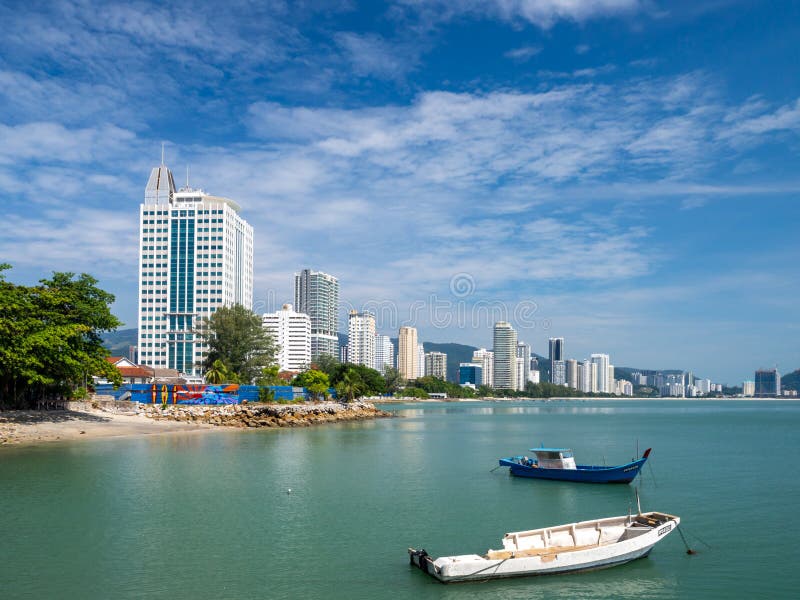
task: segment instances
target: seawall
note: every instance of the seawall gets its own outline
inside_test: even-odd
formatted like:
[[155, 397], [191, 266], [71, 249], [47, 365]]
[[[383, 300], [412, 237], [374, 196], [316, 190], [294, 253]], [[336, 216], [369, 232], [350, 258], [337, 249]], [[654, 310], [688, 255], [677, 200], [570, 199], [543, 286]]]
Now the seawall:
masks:
[[166, 420], [234, 427], [266, 428], [279, 427], [303, 427], [323, 423], [363, 420], [393, 416], [391, 413], [377, 409], [374, 405], [366, 402], [338, 403], [334, 402], [303, 404], [259, 404], [215, 405], [168, 405], [163, 410], [161, 405], [140, 405], [139, 412], [149, 418], [156, 420]]

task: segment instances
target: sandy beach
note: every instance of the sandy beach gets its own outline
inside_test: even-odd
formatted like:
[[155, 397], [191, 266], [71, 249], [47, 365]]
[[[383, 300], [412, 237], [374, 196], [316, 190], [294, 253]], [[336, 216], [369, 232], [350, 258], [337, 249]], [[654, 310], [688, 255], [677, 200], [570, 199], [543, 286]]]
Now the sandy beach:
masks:
[[8, 411], [0, 412], [0, 446], [36, 444], [60, 441], [71, 441], [130, 436], [152, 435], [195, 432], [213, 429], [213, 425], [160, 420], [154, 420], [143, 415], [114, 414], [102, 411], [81, 412], [65, 410], [66, 411]]

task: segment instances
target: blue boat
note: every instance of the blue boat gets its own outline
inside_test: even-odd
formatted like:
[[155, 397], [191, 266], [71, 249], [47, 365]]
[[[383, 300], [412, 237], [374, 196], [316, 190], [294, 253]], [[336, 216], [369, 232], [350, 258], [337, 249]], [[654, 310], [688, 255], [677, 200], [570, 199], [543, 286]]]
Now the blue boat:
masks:
[[626, 464], [615, 466], [576, 465], [571, 449], [565, 448], [534, 448], [530, 450], [536, 457], [520, 456], [499, 459], [499, 466], [510, 467], [510, 473], [515, 476], [522, 477], [590, 483], [630, 483], [639, 473], [651, 452], [651, 448], [646, 449], [642, 457]]

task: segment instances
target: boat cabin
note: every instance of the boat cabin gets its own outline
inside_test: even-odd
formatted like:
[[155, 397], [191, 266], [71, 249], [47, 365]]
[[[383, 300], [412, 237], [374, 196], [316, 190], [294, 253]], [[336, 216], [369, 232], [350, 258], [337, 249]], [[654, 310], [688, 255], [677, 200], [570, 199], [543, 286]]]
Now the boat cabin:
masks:
[[535, 453], [539, 468], [560, 469], [576, 470], [576, 465], [572, 451], [566, 448], [532, 448], [531, 452]]

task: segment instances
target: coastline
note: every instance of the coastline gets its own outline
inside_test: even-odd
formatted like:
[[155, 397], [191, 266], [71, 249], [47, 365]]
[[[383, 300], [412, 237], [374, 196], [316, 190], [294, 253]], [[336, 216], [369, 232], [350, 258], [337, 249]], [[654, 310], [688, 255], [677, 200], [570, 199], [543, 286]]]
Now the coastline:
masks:
[[304, 427], [327, 423], [370, 419], [395, 416], [365, 402], [342, 404], [329, 402], [298, 405], [258, 404], [212, 406], [170, 405], [164, 410], [160, 405], [138, 405], [131, 403], [94, 402], [69, 403], [67, 410], [41, 411], [0, 411], [0, 447], [33, 445], [51, 443], [139, 436], [195, 433], [214, 430], [230, 430], [248, 428]]

